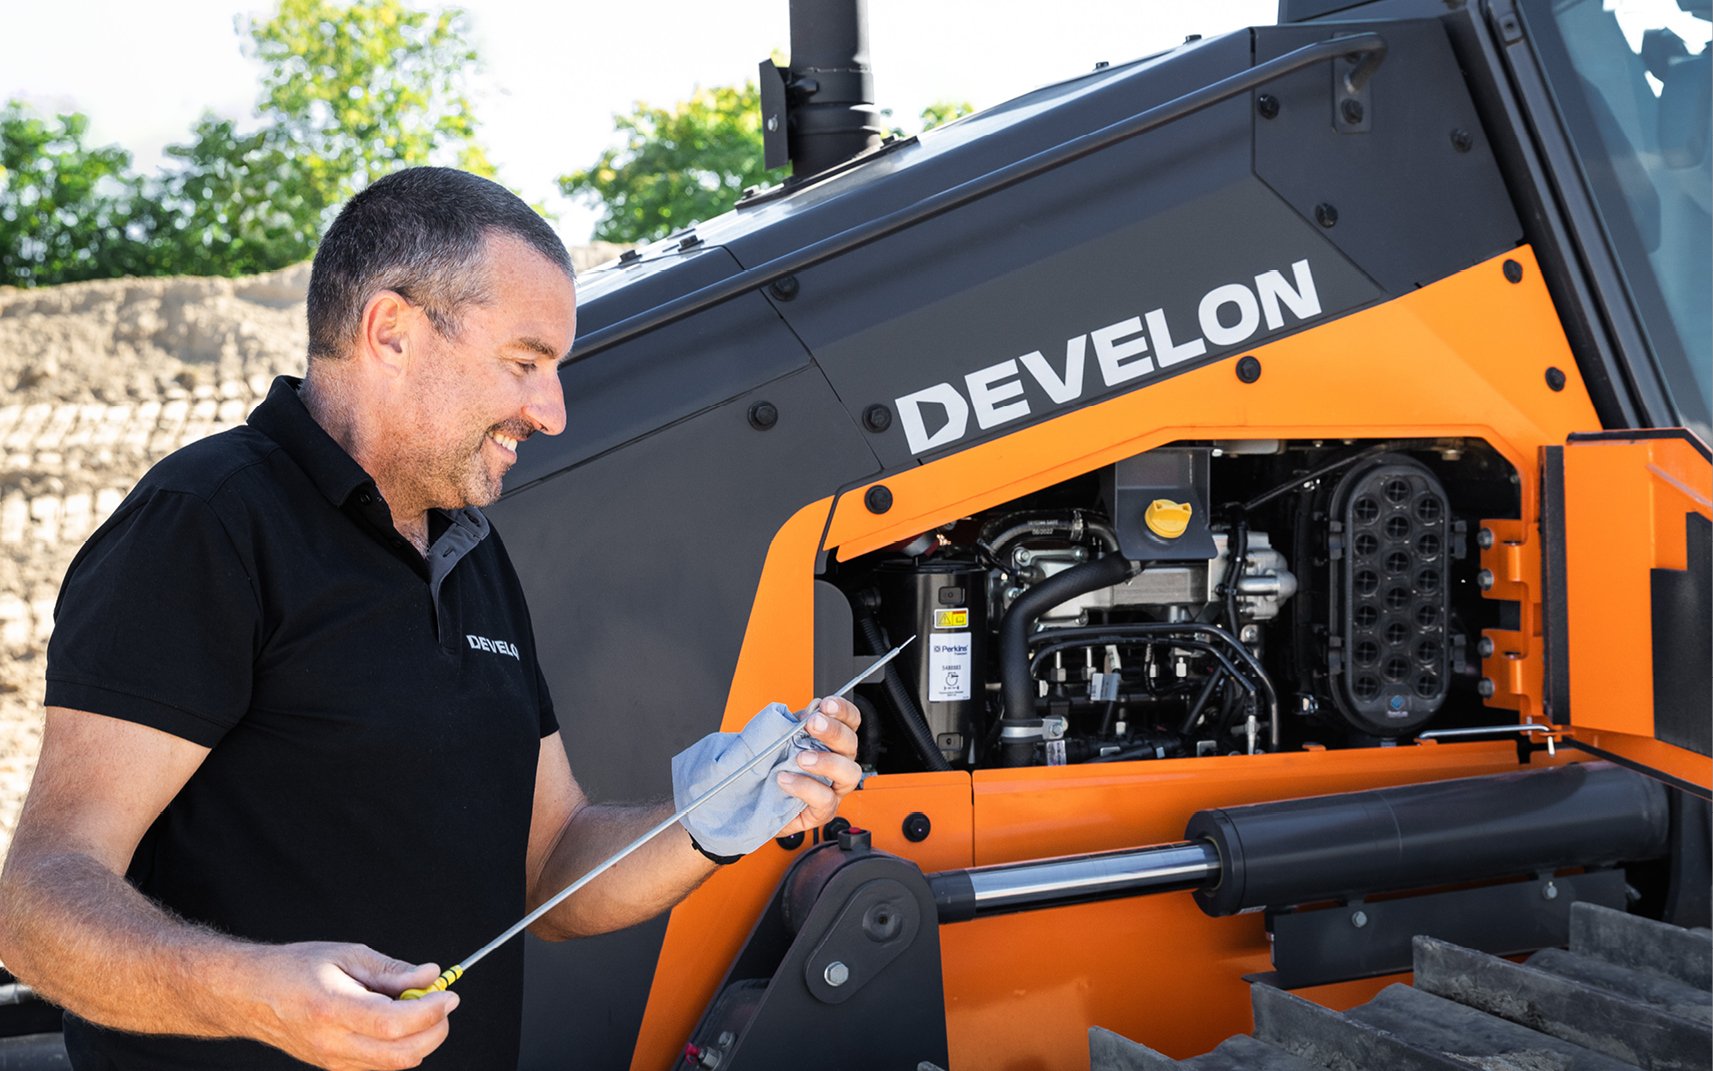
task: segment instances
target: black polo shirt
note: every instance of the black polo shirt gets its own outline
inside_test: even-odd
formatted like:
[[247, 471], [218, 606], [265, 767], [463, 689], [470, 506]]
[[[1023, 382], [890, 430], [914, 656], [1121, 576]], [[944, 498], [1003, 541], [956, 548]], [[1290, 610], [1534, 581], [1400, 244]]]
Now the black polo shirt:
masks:
[[[297, 396], [297, 381], [282, 377], [244, 426], [190, 445], [156, 465], [75, 557], [61, 591], [48, 656], [46, 703], [138, 722], [213, 749], [143, 838], [126, 876], [142, 891], [182, 916], [261, 942], [360, 941], [401, 960], [448, 965], [482, 945], [525, 912], [525, 859], [539, 741], [557, 728], [536, 652], [524, 596], [500, 539], [477, 509], [431, 513], [428, 560], [397, 534], [373, 480], [312, 418]], [[449, 1038], [424, 1067], [509, 1069], [518, 1061], [522, 944], [513, 941], [462, 979]], [[123, 1035], [68, 1018], [67, 1039], [77, 1068], [281, 1068], [303, 1066], [258, 1043]]]

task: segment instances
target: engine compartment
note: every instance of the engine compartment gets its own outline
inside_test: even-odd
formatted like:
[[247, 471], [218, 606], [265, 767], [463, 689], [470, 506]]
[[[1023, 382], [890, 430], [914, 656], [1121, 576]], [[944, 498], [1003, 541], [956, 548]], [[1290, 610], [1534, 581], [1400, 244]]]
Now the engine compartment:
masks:
[[1478, 558], [1479, 519], [1518, 515], [1518, 481], [1511, 467], [1482, 441], [1436, 440], [1179, 442], [1132, 457], [849, 561], [830, 562], [825, 577], [849, 601], [858, 658], [918, 636], [879, 680], [856, 689], [865, 724], [858, 761], [876, 773], [1110, 762], [1398, 744], [1426, 730], [1510, 721], [1484, 704], [1477, 649], [1482, 629], [1515, 627], [1516, 604], [1483, 598]]

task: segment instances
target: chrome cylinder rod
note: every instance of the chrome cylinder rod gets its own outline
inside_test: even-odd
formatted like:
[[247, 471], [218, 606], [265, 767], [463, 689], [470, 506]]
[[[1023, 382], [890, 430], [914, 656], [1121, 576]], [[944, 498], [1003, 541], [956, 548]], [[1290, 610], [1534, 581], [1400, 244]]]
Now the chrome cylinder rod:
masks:
[[1006, 864], [937, 873], [929, 877], [942, 923], [961, 921], [977, 917], [1126, 896], [1191, 889], [1215, 883], [1220, 875], [1219, 856], [1211, 844], [1197, 840], [1119, 851]]

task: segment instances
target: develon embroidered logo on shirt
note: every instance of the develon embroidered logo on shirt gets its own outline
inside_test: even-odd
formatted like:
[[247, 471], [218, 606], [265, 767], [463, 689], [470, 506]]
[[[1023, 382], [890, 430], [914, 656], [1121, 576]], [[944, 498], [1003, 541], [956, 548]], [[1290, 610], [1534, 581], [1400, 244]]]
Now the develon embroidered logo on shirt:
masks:
[[521, 661], [521, 657], [515, 644], [505, 641], [467, 634], [466, 639], [471, 649], [507, 655]]

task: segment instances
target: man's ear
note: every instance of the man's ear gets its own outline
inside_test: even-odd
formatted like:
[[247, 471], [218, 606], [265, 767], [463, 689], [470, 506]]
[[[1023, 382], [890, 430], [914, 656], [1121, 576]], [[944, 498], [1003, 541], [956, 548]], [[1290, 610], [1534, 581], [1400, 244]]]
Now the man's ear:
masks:
[[407, 369], [423, 327], [422, 312], [393, 290], [381, 290], [369, 299], [363, 310], [359, 343], [359, 357], [383, 374], [396, 377]]

